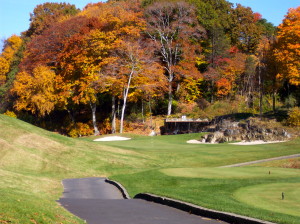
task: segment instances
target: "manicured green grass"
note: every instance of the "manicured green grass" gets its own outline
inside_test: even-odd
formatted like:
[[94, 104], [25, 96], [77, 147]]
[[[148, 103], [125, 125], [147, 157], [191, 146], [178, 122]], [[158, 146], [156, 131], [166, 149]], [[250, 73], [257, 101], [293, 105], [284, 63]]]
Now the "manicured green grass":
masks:
[[274, 168], [271, 169], [266, 167], [235, 167], [231, 168], [180, 168], [162, 169], [159, 171], [169, 176], [178, 177], [198, 178], [215, 179], [245, 179], [262, 178], [266, 179], [281, 178], [288, 178], [299, 177], [300, 172], [299, 170]]
[[61, 180], [67, 178], [75, 178], [95, 176], [108, 176], [121, 182], [128, 190], [131, 196], [143, 192], [148, 192], [171, 197], [187, 201], [210, 208], [237, 213], [281, 223], [297, 223], [299, 217], [287, 210], [289, 206], [298, 205], [298, 201], [291, 200], [284, 210], [268, 210], [268, 204], [272, 204], [272, 198], [261, 207], [254, 206], [246, 196], [242, 194], [244, 189], [251, 191], [260, 192], [254, 187], [284, 183], [285, 192], [290, 187], [291, 191], [295, 185], [300, 183], [300, 177], [299, 170], [257, 167], [229, 168], [216, 168], [220, 166], [292, 154], [300, 153], [300, 139], [281, 144], [249, 146], [239, 146], [227, 144], [215, 145], [200, 145], [186, 144], [187, 140], [199, 138], [199, 134], [148, 137], [144, 136], [125, 135], [134, 138], [130, 141], [114, 142], [92, 142], [92, 138], [73, 139], [58, 135], [35, 127], [19, 120], [0, 115], [0, 176], [1, 180], [0, 189], [0, 222], [19, 223], [84, 223], [66, 211], [55, 202], [61, 195], [63, 190]]
[[[122, 175], [114, 176], [113, 178], [121, 182], [129, 191], [130, 195], [134, 195], [141, 192], [148, 192], [163, 196], [174, 198], [193, 203], [205, 207], [223, 211], [231, 212], [274, 222], [279, 223], [299, 223], [299, 217], [285, 212], [285, 210], [269, 210], [266, 203], [260, 207], [255, 206], [236, 197], [236, 192], [249, 186], [259, 186], [265, 184], [276, 184], [281, 183], [293, 187], [300, 182], [300, 174], [298, 170], [291, 170], [290, 176], [281, 176], [280, 173], [285, 174], [287, 172], [283, 169], [282, 171], [278, 170], [274, 171], [275, 175], [269, 175], [266, 168], [254, 168], [262, 174], [253, 177], [251, 168], [246, 167], [244, 172], [247, 176], [246, 178], [241, 176], [233, 178], [220, 178], [220, 174], [216, 174], [205, 178], [198, 178], [171, 176], [165, 174], [160, 170], [155, 170], [128, 175]], [[243, 169], [241, 168], [221, 168], [223, 169], [232, 170], [234, 176], [236, 173], [235, 169]], [[298, 201], [291, 199], [295, 205]], [[226, 171], [227, 175], [230, 171]]]
[[277, 212], [287, 214], [294, 216], [298, 216], [300, 221], [300, 183], [274, 183], [272, 184], [263, 184], [257, 185], [241, 188], [235, 192], [234, 196], [240, 201], [255, 207], [264, 209], [268, 210], [272, 212]]

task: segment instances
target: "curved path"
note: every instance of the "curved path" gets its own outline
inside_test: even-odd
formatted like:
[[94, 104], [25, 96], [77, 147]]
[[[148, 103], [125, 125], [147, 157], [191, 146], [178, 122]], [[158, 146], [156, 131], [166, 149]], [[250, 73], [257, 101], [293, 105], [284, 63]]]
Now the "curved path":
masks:
[[105, 178], [84, 178], [80, 179], [69, 179], [63, 180], [63, 185], [65, 190], [62, 197], [58, 201], [60, 204], [72, 213], [84, 220], [89, 224], [219, 224], [224, 222], [209, 219], [194, 215], [172, 208], [162, 205], [138, 199], [123, 199], [123, 198], [119, 190], [114, 186], [105, 182]]
[[300, 157], [300, 154], [295, 154], [293, 155], [277, 157], [266, 159], [253, 161], [242, 163], [235, 164], [223, 166], [221, 166], [221, 168], [234, 167], [238, 167], [250, 165], [260, 163], [272, 161], [276, 160], [280, 160], [294, 158]]

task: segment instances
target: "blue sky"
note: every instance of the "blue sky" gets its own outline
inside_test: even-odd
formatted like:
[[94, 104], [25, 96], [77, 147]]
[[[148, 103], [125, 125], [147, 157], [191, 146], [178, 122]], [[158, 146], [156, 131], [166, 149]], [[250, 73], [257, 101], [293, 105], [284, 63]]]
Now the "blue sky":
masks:
[[242, 4], [243, 6], [247, 6], [251, 7], [254, 12], [258, 12], [266, 19], [270, 22], [277, 26], [281, 23], [284, 17], [287, 13], [289, 8], [295, 8], [299, 6], [300, 6], [300, 0], [228, 0], [229, 2]]
[[[0, 40], [3, 40], [9, 37], [13, 34], [17, 34], [18, 35], [29, 28], [29, 14], [32, 12], [36, 5], [41, 4], [47, 2], [61, 2], [63, 1], [49, 0], [0, 0]], [[289, 8], [300, 6], [300, 0], [229, 0], [230, 2], [235, 3], [239, 3], [245, 6], [250, 6], [254, 12], [258, 12], [262, 14], [264, 18], [271, 22], [275, 25], [279, 25], [287, 12]], [[64, 1], [76, 5], [76, 7], [82, 9], [86, 4], [91, 3], [99, 2], [99, 0], [66, 0]], [[0, 41], [0, 52], [2, 48], [2, 41]]]

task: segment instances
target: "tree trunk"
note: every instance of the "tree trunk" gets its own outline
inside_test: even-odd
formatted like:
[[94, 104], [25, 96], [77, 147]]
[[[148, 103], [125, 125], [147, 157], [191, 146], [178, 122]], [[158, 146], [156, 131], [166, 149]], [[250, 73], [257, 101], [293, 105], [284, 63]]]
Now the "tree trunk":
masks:
[[115, 96], [112, 96], [112, 125], [111, 123], [112, 127], [112, 134], [116, 133], [116, 113], [115, 100]]
[[171, 115], [172, 111], [172, 103], [173, 99], [172, 90], [172, 82], [169, 82], [169, 86], [168, 97], [168, 109], [167, 114], [168, 116]]
[[263, 91], [263, 81], [261, 75], [261, 68], [259, 63], [258, 67], [259, 71], [258, 70], [259, 74], [259, 78], [258, 76], [259, 80], [259, 101], [260, 115], [260, 119], [262, 119], [262, 107]]
[[69, 110], [67, 108], [67, 111], [71, 120], [73, 124], [74, 126], [76, 122], [75, 121], [75, 117], [73, 113]]
[[276, 108], [276, 93], [274, 89], [273, 92], [272, 96], [273, 95], [272, 97], [273, 99], [273, 111], [275, 114]]
[[90, 105], [92, 112], [92, 118], [94, 130], [94, 135], [96, 136], [100, 134], [100, 133], [97, 126], [96, 117], [96, 103], [90, 103]]
[[129, 89], [132, 77], [134, 70], [132, 70], [129, 76], [127, 85], [124, 91], [122, 111], [121, 112], [120, 128], [120, 133], [123, 133], [123, 124], [125, 111], [127, 100]]
[[143, 98], [141, 103], [142, 105], [141, 104], [142, 108], [141, 107], [142, 110], [142, 119], [143, 125], [145, 123], [144, 114], [144, 107]]
[[149, 96], [149, 106], [150, 120], [150, 126], [152, 130], [153, 128], [153, 123], [152, 114], [151, 103], [151, 99]]

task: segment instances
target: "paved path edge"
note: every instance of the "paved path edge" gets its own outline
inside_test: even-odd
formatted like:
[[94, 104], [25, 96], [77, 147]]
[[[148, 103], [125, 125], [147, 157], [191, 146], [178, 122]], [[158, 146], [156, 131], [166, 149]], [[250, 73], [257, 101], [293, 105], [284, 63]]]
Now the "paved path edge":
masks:
[[121, 184], [116, 181], [111, 180], [107, 178], [106, 177], [105, 182], [106, 182], [113, 185], [119, 189], [122, 194], [123, 198], [126, 199], [131, 199], [127, 191]]
[[[206, 208], [182, 201], [156, 195], [148, 193], [140, 193], [134, 196], [135, 199], [141, 199], [152, 202], [157, 203], [178, 209], [189, 213], [205, 217], [219, 220], [235, 224], [241, 223], [246, 224], [276, 224], [271, 222], [270, 222], [249, 217], [245, 216], [238, 215], [233, 213], [224, 212]], [[115, 186], [120, 190], [122, 194], [125, 199], [130, 199], [129, 195], [125, 188], [119, 183], [116, 181], [105, 179], [105, 182], [109, 183]]]
[[178, 209], [193, 214], [205, 217], [219, 220], [227, 222], [236, 224], [240, 223], [247, 224], [276, 224], [274, 223], [249, 217], [238, 215], [233, 213], [223, 212], [215, 210], [209, 209], [189, 203], [165, 197], [158, 196], [153, 194], [145, 193], [139, 193], [141, 194], [137, 194], [134, 198], [141, 199], [157, 203]]

